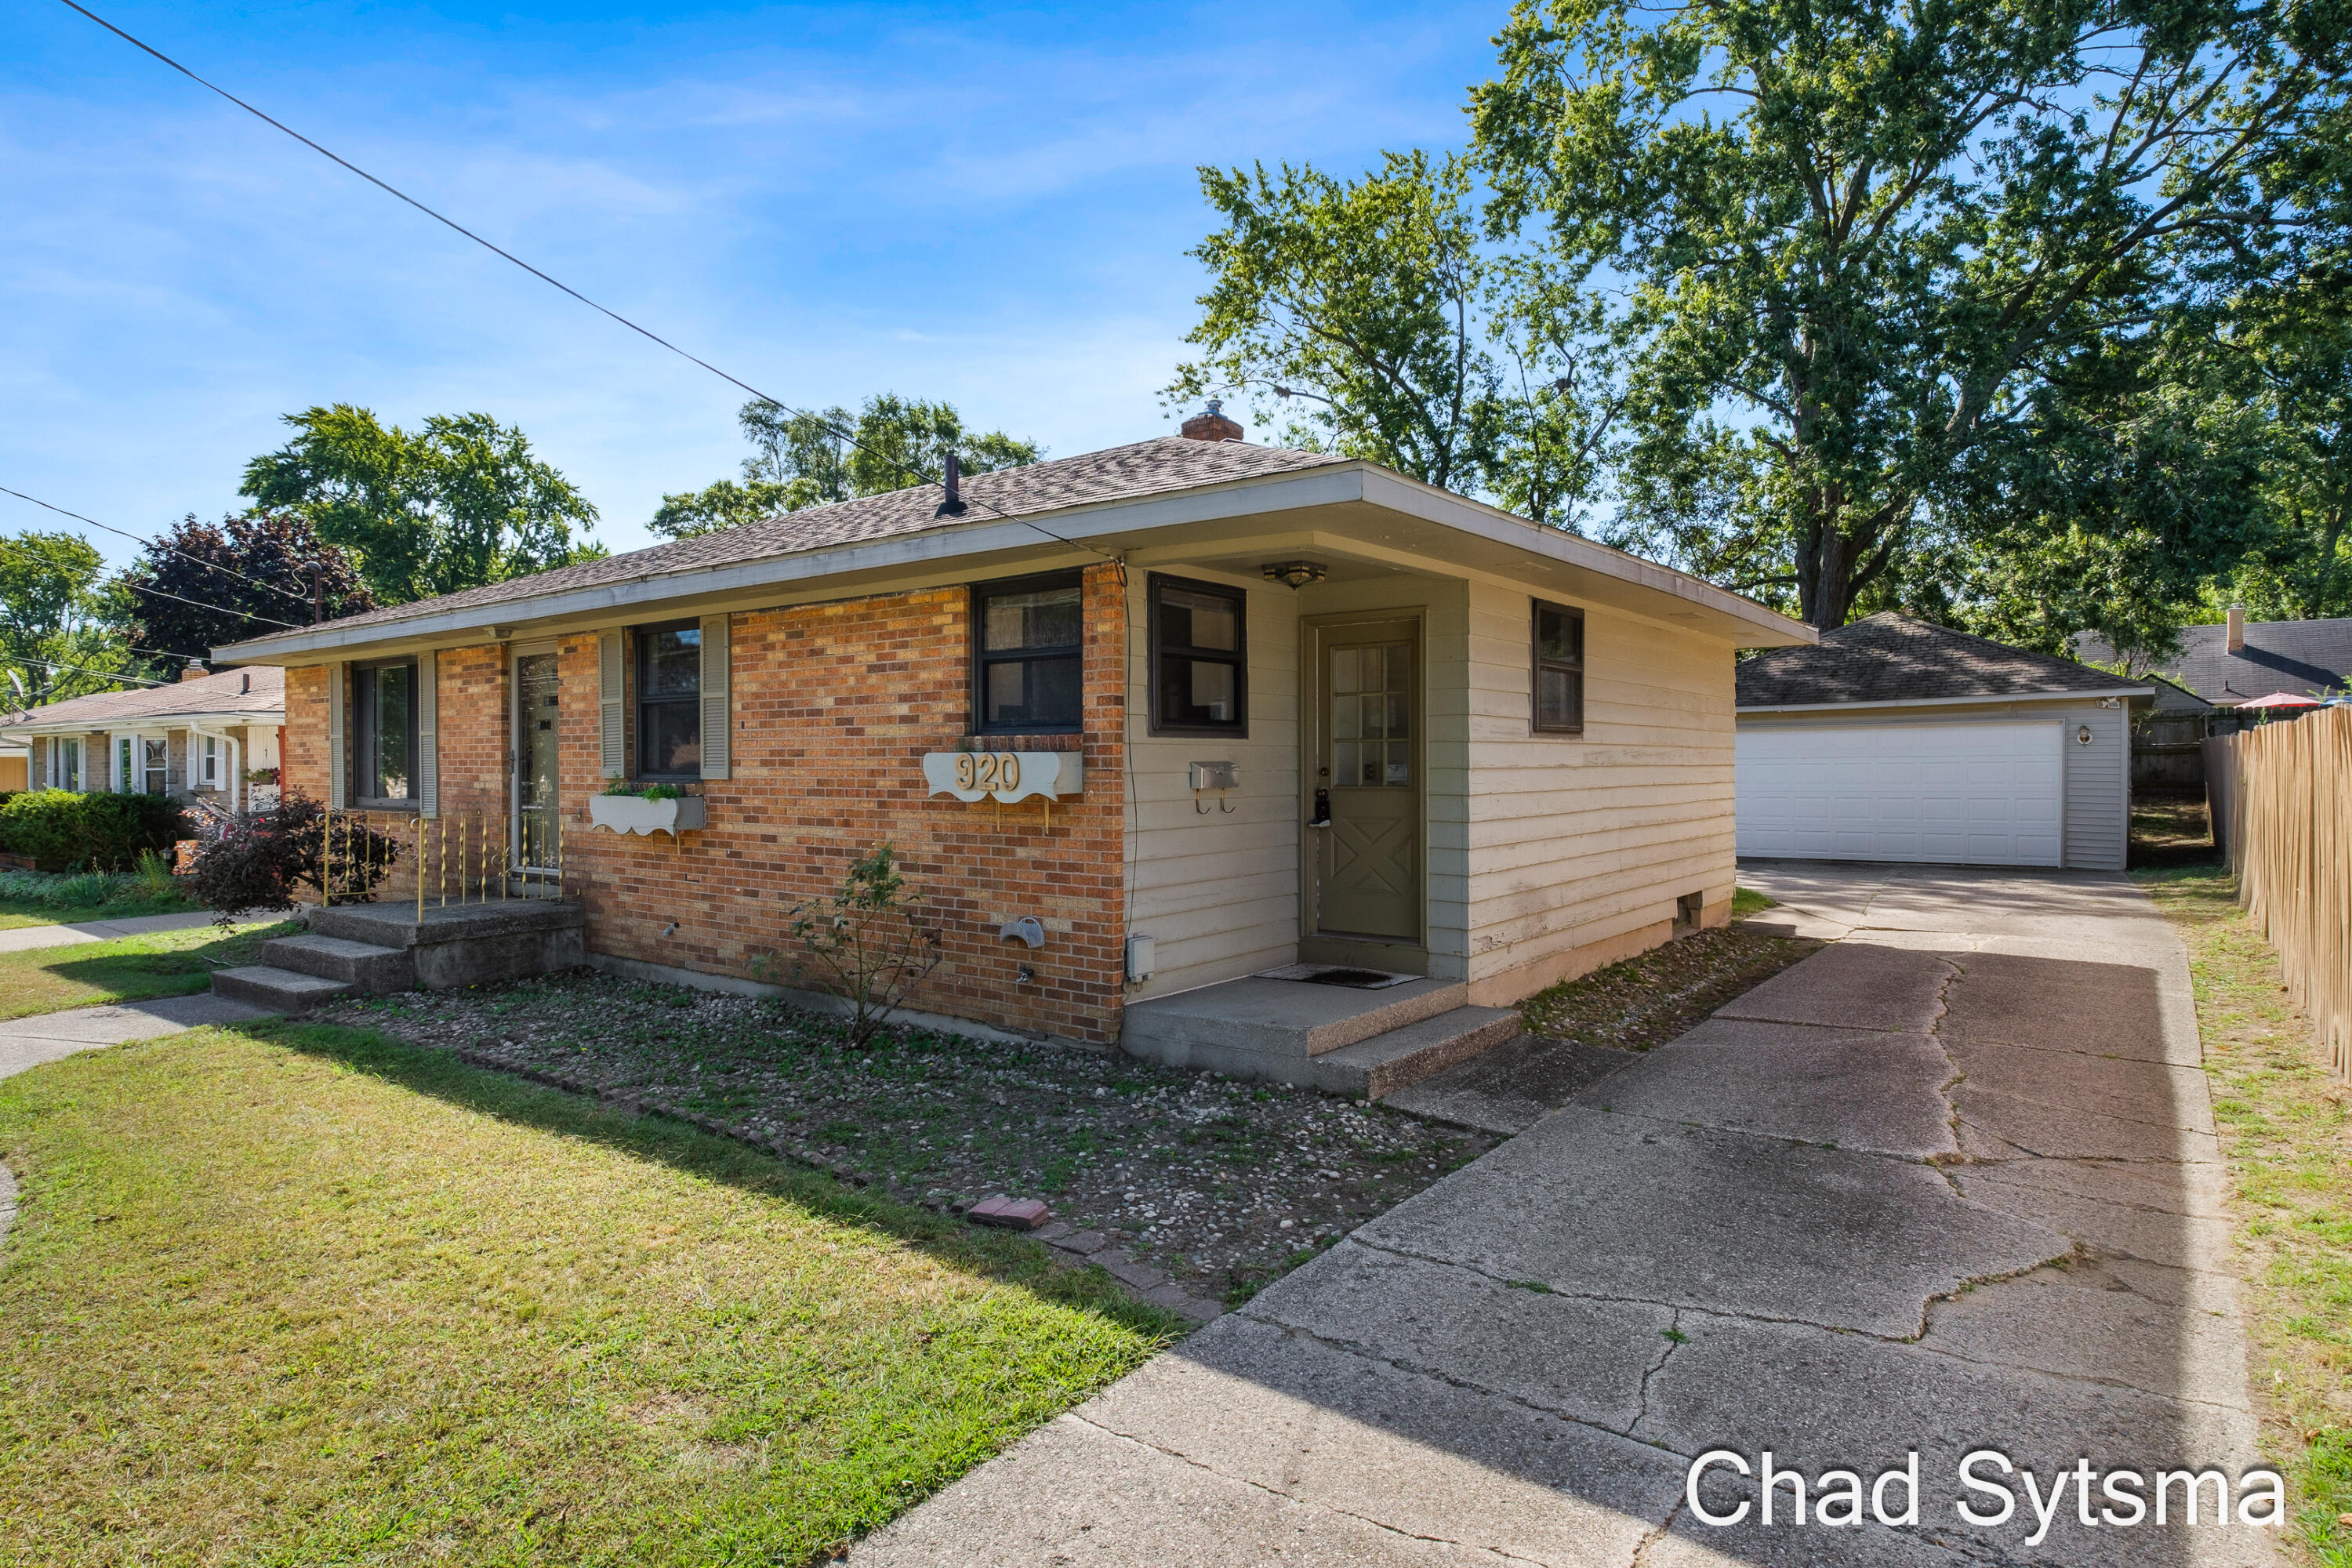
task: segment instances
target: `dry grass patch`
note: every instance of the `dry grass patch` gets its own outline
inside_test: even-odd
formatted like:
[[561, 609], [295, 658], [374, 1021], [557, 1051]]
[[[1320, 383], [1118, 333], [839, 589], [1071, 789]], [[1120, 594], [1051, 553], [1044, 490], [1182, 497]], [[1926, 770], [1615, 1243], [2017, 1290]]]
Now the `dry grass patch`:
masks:
[[1769, 936], [1730, 927], [1699, 931], [1582, 977], [1548, 988], [1521, 1005], [1528, 1033], [1613, 1049], [1647, 1050], [1681, 1036], [1736, 997], [1822, 947], [1820, 942]]
[[2335, 1568], [2352, 1568], [2352, 1088], [2331, 1076], [2307, 1021], [2288, 999], [2273, 953], [2237, 905], [2234, 882], [2223, 867], [2204, 866], [2140, 872], [2137, 878], [2179, 931], [2188, 948], [2217, 1123], [2231, 1172], [2248, 1284], [2246, 1302], [2256, 1343], [2255, 1387], [2265, 1409], [2264, 1439], [2295, 1490], [2297, 1550], [2305, 1561]]
[[672, 1123], [637, 1119], [355, 1029], [268, 1025], [187, 1034], [73, 1058], [0, 1083], [0, 1149], [23, 1183], [24, 1206], [0, 1270], [0, 1522], [20, 1560], [73, 1563], [800, 1563], [871, 1528], [1144, 1360], [1177, 1324], [1125, 1300], [1100, 1272], [1057, 1269], [1043, 1247], [877, 1199]]

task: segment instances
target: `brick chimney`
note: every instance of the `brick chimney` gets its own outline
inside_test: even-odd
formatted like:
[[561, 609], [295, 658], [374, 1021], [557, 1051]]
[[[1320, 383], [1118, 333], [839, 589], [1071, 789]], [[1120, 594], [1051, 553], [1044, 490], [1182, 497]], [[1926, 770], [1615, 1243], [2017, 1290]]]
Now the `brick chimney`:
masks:
[[2226, 652], [2235, 655], [2244, 648], [2244, 615], [2242, 604], [2233, 603], [2227, 607], [2225, 643]]
[[184, 682], [204, 679], [211, 673], [205, 666], [198, 662], [191, 661], [184, 667], [180, 680]]
[[1181, 436], [1187, 438], [1211, 442], [1239, 440], [1245, 435], [1244, 427], [1222, 414], [1219, 398], [1207, 399], [1205, 413], [1185, 420], [1180, 427]]

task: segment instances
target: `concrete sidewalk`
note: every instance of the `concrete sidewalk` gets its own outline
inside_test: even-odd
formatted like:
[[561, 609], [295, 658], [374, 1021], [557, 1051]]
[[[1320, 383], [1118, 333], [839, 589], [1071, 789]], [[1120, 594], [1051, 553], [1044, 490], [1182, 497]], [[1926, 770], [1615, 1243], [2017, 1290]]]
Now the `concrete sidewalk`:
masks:
[[153, 932], [188, 929], [211, 923], [217, 918], [214, 913], [202, 910], [163, 915], [127, 917], [118, 920], [0, 929], [0, 953], [106, 941]]
[[268, 1010], [206, 993], [142, 1002], [74, 1008], [0, 1022], [0, 1079], [83, 1050], [213, 1025], [242, 1022], [270, 1016]]
[[[1456, 1564], [1690, 1565], [2270, 1564], [2278, 1531], [2215, 1522], [2209, 1483], [2196, 1527], [2138, 1525], [2078, 1516], [2075, 1472], [2258, 1465], [2218, 1163], [2183, 952], [2150, 904], [2120, 877], [1753, 867], [1741, 876], [1839, 940], [1346, 1241], [859, 1545], [856, 1564]], [[1685, 1497], [1693, 1459], [1718, 1448], [1801, 1473], [1818, 1500], [1826, 1471], [1854, 1469], [1864, 1483], [1919, 1455], [1916, 1523], [1791, 1524], [1784, 1484], [1774, 1523], [1706, 1524]], [[1980, 1528], [1960, 1519], [1959, 1459], [1986, 1447], [2032, 1474], [2051, 1523], [2040, 1536], [2022, 1478], [1979, 1468], [2017, 1495], [2011, 1521]], [[1757, 1487], [1717, 1467], [1698, 1493], [1708, 1512], [1729, 1512]]]

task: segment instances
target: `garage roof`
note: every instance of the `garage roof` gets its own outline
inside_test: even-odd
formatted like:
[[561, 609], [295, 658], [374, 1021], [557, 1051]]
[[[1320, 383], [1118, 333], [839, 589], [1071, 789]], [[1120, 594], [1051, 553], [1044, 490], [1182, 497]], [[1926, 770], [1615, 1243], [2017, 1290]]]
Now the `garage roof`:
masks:
[[2049, 655], [2014, 647], [1895, 613], [1883, 612], [1823, 634], [1818, 645], [1771, 649], [1742, 662], [1737, 669], [1737, 705], [1741, 710], [1950, 702], [2088, 694], [2147, 694], [2147, 689], [2107, 671]]

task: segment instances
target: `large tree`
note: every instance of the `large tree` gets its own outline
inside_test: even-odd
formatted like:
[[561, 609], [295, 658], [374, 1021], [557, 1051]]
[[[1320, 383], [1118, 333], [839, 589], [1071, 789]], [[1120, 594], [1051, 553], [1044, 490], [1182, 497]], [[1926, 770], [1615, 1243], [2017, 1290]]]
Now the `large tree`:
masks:
[[[102, 557], [86, 540], [71, 533], [28, 531], [0, 539], [0, 667], [23, 685], [26, 703], [35, 706], [91, 692], [116, 689], [148, 673], [122, 631], [125, 595], [106, 583]], [[0, 702], [14, 708], [16, 695], [0, 677]]]
[[1706, 544], [1694, 557], [1745, 587], [1788, 589], [1807, 621], [1841, 626], [1861, 595], [1898, 565], [1952, 474], [2041, 410], [2054, 372], [2093, 347], [2146, 332], [2192, 289], [2195, 259], [2221, 256], [2241, 273], [2262, 274], [2292, 254], [2278, 239], [2309, 217], [2284, 170], [2341, 106], [2348, 17], [2344, 1], [2075, 0], [2022, 9], [1975, 0], [1699, 0], [1659, 12], [1620, 0], [1521, 0], [1500, 39], [1502, 74], [1472, 95], [1475, 145], [1496, 191], [1495, 233], [1528, 236], [1542, 266], [1561, 277], [1622, 279], [1634, 436], [1626, 463], [1643, 507], [1631, 519]]
[[206, 659], [213, 647], [279, 630], [279, 623], [300, 625], [376, 607], [349, 552], [322, 541], [308, 520], [296, 512], [255, 512], [226, 517], [217, 524], [202, 522], [192, 514], [149, 545], [124, 574], [136, 641], [173, 674], [192, 659]]
[[1537, 521], [1573, 526], [1598, 487], [1603, 444], [1621, 398], [1592, 331], [1599, 322], [1588, 290], [1494, 255], [1481, 241], [1483, 220], [1467, 161], [1391, 153], [1380, 170], [1350, 184], [1308, 167], [1200, 172], [1204, 195], [1224, 225], [1192, 252], [1213, 274], [1201, 321], [1186, 339], [1203, 353], [1180, 367], [1165, 395], [1185, 405], [1208, 391], [1247, 394], [1260, 420], [1280, 419], [1279, 438], [1294, 446], [1370, 458], [1433, 485], [1492, 496]]
[[700, 534], [813, 506], [937, 481], [948, 453], [955, 452], [964, 473], [982, 472], [1034, 463], [1043, 452], [1037, 445], [997, 431], [969, 431], [953, 405], [881, 395], [871, 397], [856, 416], [838, 406], [814, 413], [793, 413], [762, 399], [744, 404], [738, 420], [755, 451], [742, 462], [742, 480], [720, 479], [701, 490], [667, 494], [648, 526], [673, 538]]
[[535, 455], [523, 433], [482, 413], [428, 416], [415, 432], [383, 424], [371, 410], [341, 404], [284, 416], [296, 433], [285, 447], [249, 462], [241, 491], [264, 510], [289, 510], [306, 518], [322, 540], [354, 552], [365, 587], [380, 604], [399, 604], [472, 587], [604, 554], [604, 548], [575, 537], [593, 530], [597, 510], [560, 472]]

